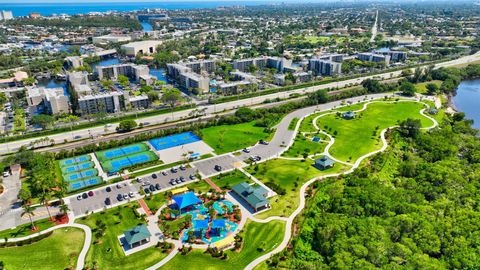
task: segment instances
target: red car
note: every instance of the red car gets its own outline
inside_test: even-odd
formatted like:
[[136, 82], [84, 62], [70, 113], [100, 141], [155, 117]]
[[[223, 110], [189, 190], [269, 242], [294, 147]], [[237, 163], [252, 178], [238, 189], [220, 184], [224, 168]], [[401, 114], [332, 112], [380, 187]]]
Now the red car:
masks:
[[88, 194], [90, 197], [94, 196], [94, 192], [93, 191], [89, 191]]

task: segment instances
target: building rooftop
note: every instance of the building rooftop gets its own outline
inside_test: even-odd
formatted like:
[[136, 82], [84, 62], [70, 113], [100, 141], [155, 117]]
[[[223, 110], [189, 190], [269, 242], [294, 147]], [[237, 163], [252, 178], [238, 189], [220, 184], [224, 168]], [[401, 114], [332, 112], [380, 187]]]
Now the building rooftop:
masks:
[[171, 197], [175, 202], [179, 209], [183, 209], [189, 206], [192, 206], [198, 204], [202, 202], [193, 192], [187, 192], [181, 195]]
[[269, 203], [267, 198], [264, 196], [267, 194], [267, 190], [266, 190], [262, 187], [258, 187], [254, 188], [246, 183], [247, 182], [242, 182], [232, 187], [232, 189], [235, 193], [239, 195], [250, 205], [257, 208], [265, 205]]
[[125, 238], [128, 244], [132, 245], [133, 244], [149, 238], [151, 237], [151, 235], [146, 225], [142, 224], [124, 232]]

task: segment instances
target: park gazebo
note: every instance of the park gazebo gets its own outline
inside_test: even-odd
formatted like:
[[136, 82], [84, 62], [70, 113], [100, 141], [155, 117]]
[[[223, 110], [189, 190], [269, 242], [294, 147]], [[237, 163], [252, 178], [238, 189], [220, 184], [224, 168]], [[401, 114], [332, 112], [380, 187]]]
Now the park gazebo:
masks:
[[322, 158], [315, 160], [315, 162], [314, 166], [319, 169], [322, 170], [324, 170], [333, 167], [335, 163], [333, 160], [326, 156], [323, 156]]
[[187, 212], [194, 206], [202, 203], [202, 201], [191, 191], [177, 196], [173, 196], [172, 199], [174, 202], [174, 207], [180, 211], [180, 213], [184, 213]]
[[124, 232], [124, 234], [125, 240], [128, 245], [130, 249], [140, 246], [149, 242], [150, 240], [151, 235], [146, 225], [142, 224]]
[[350, 110], [351, 111], [344, 112], [342, 115], [343, 118], [346, 119], [354, 119], [356, 115], [355, 116], [355, 112], [354, 112]]

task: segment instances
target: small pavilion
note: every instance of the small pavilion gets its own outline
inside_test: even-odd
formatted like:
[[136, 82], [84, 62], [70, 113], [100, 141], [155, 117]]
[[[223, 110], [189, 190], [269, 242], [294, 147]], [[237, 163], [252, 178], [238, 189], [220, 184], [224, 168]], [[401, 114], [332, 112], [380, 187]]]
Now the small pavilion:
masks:
[[333, 160], [326, 156], [323, 156], [322, 158], [315, 160], [315, 162], [314, 166], [319, 169], [322, 170], [324, 170], [333, 167], [335, 163]]
[[350, 110], [351, 111], [348, 111], [342, 114], [342, 117], [345, 119], [354, 119], [356, 115], [355, 116], [355, 112], [354, 112]]

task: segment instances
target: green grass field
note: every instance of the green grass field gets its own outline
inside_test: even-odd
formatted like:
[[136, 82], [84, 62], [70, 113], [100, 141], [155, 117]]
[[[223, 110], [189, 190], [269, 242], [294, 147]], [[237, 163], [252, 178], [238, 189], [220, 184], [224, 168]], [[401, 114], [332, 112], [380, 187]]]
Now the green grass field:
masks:
[[179, 269], [186, 270], [192, 269], [213, 270], [224, 270], [233, 269], [231, 270], [243, 269], [252, 261], [256, 258], [270, 251], [280, 244], [283, 238], [285, 226], [283, 221], [273, 221], [264, 224], [248, 221], [240, 235], [242, 235], [244, 239], [243, 247], [239, 252], [235, 251], [226, 251], [228, 258], [226, 261], [219, 258], [215, 258], [201, 250], [195, 250], [186, 255], [178, 255], [161, 268], [168, 270], [175, 270]]
[[100, 269], [145, 269], [166, 257], [167, 254], [162, 253], [161, 250], [155, 247], [151, 247], [128, 256], [125, 256], [117, 238], [120, 235], [126, 230], [146, 222], [134, 213], [136, 208], [140, 207], [137, 201], [129, 204], [91, 215], [84, 219], [77, 219], [76, 222], [87, 225], [91, 228], [94, 236], [94, 241], [96, 240], [95, 236], [97, 227], [96, 222], [99, 220], [106, 224], [105, 234], [100, 238], [98, 243], [93, 243], [90, 248], [86, 260], [86, 266], [91, 267], [95, 264]]
[[217, 186], [225, 190], [230, 190], [233, 186], [242, 182], [253, 183], [253, 181], [248, 178], [245, 174], [238, 170], [235, 170], [230, 172], [215, 176], [215, 177], [210, 178]]
[[29, 222], [25, 224], [15, 227], [17, 228], [5, 230], [0, 232], [0, 239], [4, 239], [5, 237], [10, 238], [15, 238], [22, 237], [30, 235], [39, 231], [42, 231], [51, 227], [55, 226], [57, 224], [54, 222], [50, 222], [48, 217], [34, 222], [35, 226], [39, 229], [35, 232], [31, 232], [31, 223]]
[[313, 121], [315, 118], [324, 113], [315, 113], [313, 114], [308, 116], [304, 118], [300, 125], [299, 130], [299, 132], [316, 132], [317, 130], [313, 125]]
[[0, 248], [0, 259], [5, 265], [5, 269], [43, 270], [58, 269], [75, 269], [77, 258], [83, 246], [84, 236], [84, 231], [74, 228], [63, 228], [54, 231], [52, 235], [35, 243], [18, 247]]
[[[313, 142], [312, 139], [313, 136], [306, 137], [300, 134], [295, 138], [294, 144], [285, 152], [284, 152], [282, 156], [287, 157], [293, 157], [295, 158], [302, 157], [303, 153], [307, 153], [309, 155], [322, 153], [327, 145], [327, 142], [319, 141], [321, 142]], [[318, 137], [322, 138], [327, 137], [323, 134], [319, 134]]]
[[353, 162], [361, 156], [379, 149], [383, 145], [380, 139], [380, 131], [386, 128], [397, 125], [402, 121], [408, 118], [420, 119], [423, 127], [428, 127], [433, 124], [431, 120], [419, 114], [419, 112], [425, 105], [414, 102], [398, 102], [396, 103], [375, 103], [369, 104], [366, 110], [357, 114], [357, 118], [350, 120], [346, 120], [334, 114], [327, 115], [317, 120], [317, 125], [333, 136], [335, 136], [335, 143], [330, 149], [330, 154], [336, 158], [344, 161]]
[[416, 87], [416, 91], [417, 93], [426, 94], [428, 91], [426, 87], [427, 84], [436, 84], [439, 88], [442, 82], [443, 81], [433, 80], [435, 81], [430, 81], [416, 84], [415, 87]]
[[201, 130], [203, 142], [204, 141], [213, 148], [217, 154], [221, 154], [238, 150], [251, 146], [258, 142], [259, 140], [268, 138], [270, 134], [264, 131], [264, 127], [256, 127], [254, 122], [245, 123], [232, 125], [226, 125], [209, 127]]
[[288, 216], [298, 207], [299, 201], [299, 192], [302, 185], [310, 179], [324, 175], [342, 172], [348, 170], [349, 167], [341, 164], [336, 164], [334, 168], [321, 171], [312, 166], [314, 162], [309, 159], [305, 161], [278, 159], [274, 159], [257, 165], [259, 166], [256, 171], [256, 165], [253, 165], [247, 168], [247, 171], [264, 183], [272, 182], [285, 189], [286, 193], [285, 195], [278, 195], [269, 199], [272, 209], [255, 216], [259, 218], [264, 218], [277, 215], [282, 216]]

